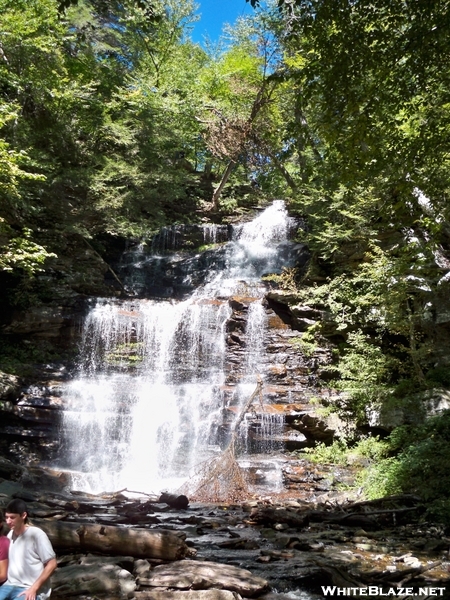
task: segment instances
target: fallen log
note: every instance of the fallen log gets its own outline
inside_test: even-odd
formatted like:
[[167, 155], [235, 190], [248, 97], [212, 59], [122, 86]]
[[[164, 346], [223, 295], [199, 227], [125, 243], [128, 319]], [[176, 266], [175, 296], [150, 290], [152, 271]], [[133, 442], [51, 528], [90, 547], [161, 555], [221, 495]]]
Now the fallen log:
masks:
[[405, 584], [410, 582], [418, 576], [426, 572], [434, 569], [442, 564], [441, 560], [429, 563], [425, 565], [421, 565], [420, 567], [413, 570], [410, 573], [406, 574], [404, 570], [403, 574], [406, 575], [400, 582], [398, 587], [406, 585]]
[[354, 511], [355, 508], [372, 507], [383, 505], [390, 505], [394, 504], [398, 506], [399, 504], [403, 506], [406, 505], [416, 505], [422, 503], [422, 499], [418, 496], [411, 494], [400, 494], [398, 495], [386, 496], [370, 500], [360, 501], [350, 503], [346, 506]]
[[134, 593], [133, 597], [137, 600], [238, 600], [242, 598], [239, 594], [226, 590], [211, 589], [207, 590], [168, 591], [166, 590], [160, 591], [139, 591]]
[[349, 514], [345, 513], [340, 513], [336, 514], [332, 512], [320, 511], [304, 511], [300, 512], [296, 511], [270, 507], [264, 508], [253, 509], [250, 514], [250, 519], [254, 522], [262, 524], [284, 523], [292, 527], [302, 528], [308, 526], [310, 522], [321, 522], [332, 523], [340, 525], [356, 526], [368, 528], [377, 526], [376, 521], [367, 516], [363, 513], [353, 513]]
[[33, 523], [46, 532], [55, 550], [60, 551], [95, 552], [108, 555], [121, 555], [125, 554], [138, 558], [154, 558], [171, 561], [183, 559], [188, 553], [189, 549], [183, 539], [173, 532], [164, 530], [156, 530], [134, 529], [122, 527], [85, 523], [81, 524], [47, 520], [33, 519]]
[[387, 573], [383, 571], [377, 579], [377, 583], [382, 581], [392, 586], [397, 585], [397, 587], [403, 587], [407, 583], [426, 572], [434, 569], [442, 564], [441, 560], [425, 564], [418, 567], [412, 567], [405, 569], [400, 569], [397, 571]]
[[332, 584], [340, 587], [355, 588], [355, 589], [364, 587], [362, 583], [354, 579], [343, 566], [338, 566], [319, 559], [315, 559], [314, 562], [316, 564], [328, 574], [332, 581]]

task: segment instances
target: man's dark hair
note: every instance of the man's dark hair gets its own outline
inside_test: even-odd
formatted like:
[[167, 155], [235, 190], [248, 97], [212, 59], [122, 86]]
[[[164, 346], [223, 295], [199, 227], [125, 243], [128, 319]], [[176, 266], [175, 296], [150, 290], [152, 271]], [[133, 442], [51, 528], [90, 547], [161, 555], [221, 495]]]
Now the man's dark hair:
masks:
[[27, 518], [26, 516], [25, 523], [28, 519], [28, 511], [26, 503], [21, 498], [17, 498], [10, 501], [6, 507], [5, 513], [18, 514], [22, 515], [25, 511], [27, 514]]

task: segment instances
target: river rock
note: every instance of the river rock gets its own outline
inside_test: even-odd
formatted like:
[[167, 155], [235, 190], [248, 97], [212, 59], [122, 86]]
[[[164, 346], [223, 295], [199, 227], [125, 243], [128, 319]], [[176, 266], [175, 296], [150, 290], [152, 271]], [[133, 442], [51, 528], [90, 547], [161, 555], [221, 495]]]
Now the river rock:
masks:
[[60, 600], [74, 596], [87, 595], [100, 596], [110, 598], [114, 596], [126, 598], [136, 589], [136, 582], [131, 573], [115, 563], [114, 559], [106, 562], [99, 557], [87, 556], [80, 559], [78, 563], [59, 568], [52, 577], [52, 600]]
[[203, 561], [185, 560], [174, 562], [168, 565], [161, 565], [154, 568], [150, 573], [148, 579], [140, 579], [139, 584], [146, 587], [161, 588], [173, 588], [179, 590], [193, 590], [217, 588], [239, 593], [245, 597], [252, 597], [268, 589], [268, 580], [253, 575], [250, 571], [229, 565]]

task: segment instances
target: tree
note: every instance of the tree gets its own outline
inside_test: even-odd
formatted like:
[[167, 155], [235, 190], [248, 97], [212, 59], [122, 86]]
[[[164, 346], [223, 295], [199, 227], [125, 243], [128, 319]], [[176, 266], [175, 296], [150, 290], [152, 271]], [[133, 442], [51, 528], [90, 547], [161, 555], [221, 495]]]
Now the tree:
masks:
[[[433, 359], [425, 334], [443, 281], [442, 268], [446, 263], [449, 176], [447, 145], [450, 112], [447, 95], [450, 45], [446, 31], [450, 18], [450, 2], [401, 1], [323, 0], [283, 2], [278, 3], [285, 33], [279, 38], [283, 51], [283, 61], [278, 70], [284, 102], [281, 108], [283, 125], [278, 133], [284, 166], [294, 181], [291, 207], [308, 217], [308, 232], [304, 237], [314, 254], [313, 264], [321, 266], [320, 276], [327, 279], [314, 292], [317, 301], [336, 316], [344, 341], [343, 352], [351, 353], [357, 348], [346, 333], [360, 327], [363, 337], [376, 336], [391, 355], [391, 373], [383, 376], [391, 383], [411, 376], [420, 386]], [[405, 359], [401, 369], [397, 369], [399, 356]], [[387, 339], [397, 340], [391, 345], [385, 343]]]
[[212, 208], [217, 209], [222, 192], [233, 171], [239, 166], [244, 173], [246, 182], [264, 181], [261, 176], [268, 161], [272, 164], [290, 185], [294, 185], [281, 160], [277, 158], [278, 149], [274, 146], [270, 131], [275, 132], [279, 125], [279, 106], [275, 98], [279, 84], [277, 73], [281, 59], [279, 41], [275, 32], [282, 22], [270, 7], [258, 12], [254, 17], [239, 19], [236, 25], [226, 31], [227, 43], [223, 52], [205, 69], [202, 82], [206, 97], [206, 105], [202, 121], [205, 125], [205, 137], [208, 149], [223, 171], [212, 198]]
[[[0, 0], [2, 38], [0, 48], [0, 127], [3, 138], [0, 143], [0, 182], [4, 185], [0, 207], [2, 252], [0, 268], [8, 274], [8, 285], [12, 288], [44, 267], [44, 260], [74, 241], [84, 247], [105, 231], [113, 236], [137, 234], [183, 218], [182, 213], [194, 211], [195, 199], [191, 200], [187, 178], [194, 185], [195, 173], [189, 174], [180, 168], [176, 156], [183, 151], [195, 167], [199, 141], [199, 125], [195, 118], [198, 94], [195, 90], [196, 64], [200, 70], [206, 54], [182, 36], [195, 6], [188, 0], [182, 3], [112, 2], [81, 0], [74, 2], [61, 14], [56, 0], [38, 0], [32, 3]], [[150, 57], [148, 49], [149, 40], [152, 45]]]

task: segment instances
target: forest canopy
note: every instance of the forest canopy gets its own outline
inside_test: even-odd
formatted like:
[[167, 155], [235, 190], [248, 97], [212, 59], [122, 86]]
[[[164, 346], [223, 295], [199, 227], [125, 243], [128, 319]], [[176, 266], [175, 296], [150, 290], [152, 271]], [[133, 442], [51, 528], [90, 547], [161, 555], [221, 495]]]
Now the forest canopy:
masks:
[[[218, 44], [194, 44], [189, 29], [198, 17], [193, 0], [127, 0], [118, 3], [99, 0], [0, 0], [0, 183], [3, 191], [0, 209], [0, 268], [12, 286], [41, 272], [76, 237], [91, 245], [102, 236], [133, 237], [171, 223], [228, 218], [271, 198], [284, 197], [293, 211], [308, 218], [307, 242], [314, 255], [313, 263], [330, 282], [313, 290], [318, 302], [334, 299], [331, 309], [354, 327], [361, 325], [406, 336], [416, 377], [423, 378], [416, 322], [432, 311], [428, 290], [443, 291], [448, 240], [449, 184], [449, 2], [406, 0], [335, 0], [251, 2], [256, 11], [227, 28]], [[342, 264], [349, 247], [357, 264]]]
[[[14, 2], [1, 0], [0, 94], [1, 162], [3, 236], [10, 240], [9, 225], [20, 238], [23, 226], [34, 232], [38, 220], [44, 228], [48, 219], [89, 236], [105, 230], [115, 235], [133, 233], [169, 222], [195, 218], [195, 211], [211, 200], [221, 210], [235, 210], [244, 195], [257, 188], [262, 195], [288, 197], [310, 215], [318, 230], [314, 240], [322, 253], [329, 254], [346, 238], [371, 238], [380, 227], [380, 214], [386, 226], [409, 225], [428, 218], [428, 227], [440, 228], [447, 217], [448, 39], [448, 2], [388, 1], [360, 2], [321, 0], [259, 4], [252, 16], [239, 19], [217, 46], [201, 46], [190, 41], [189, 27], [198, 17], [192, 0], [103, 2], [99, 0]], [[420, 201], [427, 197], [427, 215]]]

